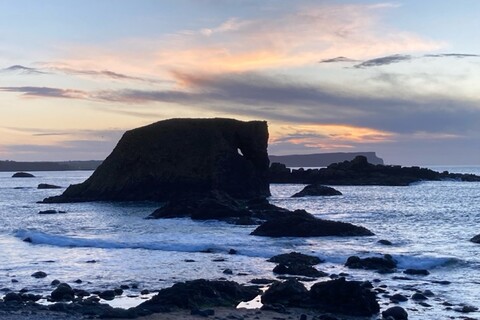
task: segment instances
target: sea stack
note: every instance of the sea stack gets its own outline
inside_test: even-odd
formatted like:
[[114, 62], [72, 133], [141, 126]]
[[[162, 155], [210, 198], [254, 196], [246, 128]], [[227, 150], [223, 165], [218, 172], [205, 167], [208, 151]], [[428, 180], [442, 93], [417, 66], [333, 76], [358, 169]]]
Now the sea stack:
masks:
[[221, 191], [236, 199], [250, 199], [269, 196], [268, 170], [269, 162], [267, 150], [268, 140], [268, 130], [266, 121], [252, 121], [246, 122], [230, 119], [173, 119], [162, 121], [126, 132], [110, 155], [84, 183], [69, 186], [62, 195], [48, 198], [42, 201], [48, 203], [96, 201], [163, 201], [187, 194], [207, 192], [214, 190]]

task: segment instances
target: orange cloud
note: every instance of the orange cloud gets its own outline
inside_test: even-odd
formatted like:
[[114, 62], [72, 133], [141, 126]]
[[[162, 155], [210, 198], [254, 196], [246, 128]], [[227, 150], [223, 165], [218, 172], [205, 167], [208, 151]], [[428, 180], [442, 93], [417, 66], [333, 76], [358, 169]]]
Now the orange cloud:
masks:
[[271, 134], [270, 139], [270, 144], [287, 143], [301, 145], [312, 148], [320, 148], [324, 150], [347, 148], [352, 148], [356, 144], [391, 142], [395, 134], [370, 128], [335, 124], [308, 124], [306, 125], [289, 125], [271, 126], [270, 129]]

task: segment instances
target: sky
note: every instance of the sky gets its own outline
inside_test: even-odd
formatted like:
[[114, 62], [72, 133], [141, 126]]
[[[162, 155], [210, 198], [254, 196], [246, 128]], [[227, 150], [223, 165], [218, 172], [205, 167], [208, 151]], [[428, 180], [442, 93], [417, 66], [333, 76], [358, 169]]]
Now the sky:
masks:
[[35, 161], [105, 159], [125, 131], [165, 119], [186, 117], [193, 118], [222, 117], [244, 120], [267, 120], [269, 127], [269, 153], [278, 155], [341, 152], [374, 151], [389, 164], [414, 165], [480, 165], [480, 18], [480, 0], [412, 0], [396, 1], [296, 0], [44, 0], [0, 0], [0, 160]]

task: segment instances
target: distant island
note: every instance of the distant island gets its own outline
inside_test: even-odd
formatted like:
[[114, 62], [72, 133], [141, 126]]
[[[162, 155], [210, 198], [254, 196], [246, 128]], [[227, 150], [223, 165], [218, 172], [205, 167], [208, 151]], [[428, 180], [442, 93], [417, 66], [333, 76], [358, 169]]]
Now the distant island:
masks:
[[269, 155], [270, 163], [280, 163], [284, 164], [288, 167], [325, 167], [331, 164], [335, 163], [339, 163], [345, 161], [350, 161], [359, 156], [364, 156], [369, 163], [377, 165], [377, 164], [384, 165], [384, 160], [378, 157], [375, 152], [341, 152], [337, 153], [322, 153], [298, 155], [284, 155], [280, 156], [274, 155]]
[[[337, 163], [345, 161], [351, 161], [357, 156], [361, 155], [366, 157], [369, 163], [374, 164], [384, 164], [383, 159], [377, 157], [376, 152], [346, 152], [344, 153], [323, 153], [300, 155], [282, 155], [284, 156], [269, 155], [270, 162], [282, 163], [289, 167], [325, 167], [333, 163]], [[74, 161], [55, 161], [45, 162], [41, 161], [35, 162], [20, 162], [7, 160], [5, 161], [0, 161], [0, 172], [35, 171], [63, 171], [86, 170], [96, 170], [104, 160]]]

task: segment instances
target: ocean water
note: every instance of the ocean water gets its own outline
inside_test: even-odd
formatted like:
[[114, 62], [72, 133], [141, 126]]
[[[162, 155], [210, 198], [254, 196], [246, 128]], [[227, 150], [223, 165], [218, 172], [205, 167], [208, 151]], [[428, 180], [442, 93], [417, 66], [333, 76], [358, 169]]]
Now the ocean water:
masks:
[[[126, 290], [123, 297], [116, 300], [111, 304], [128, 307], [139, 303], [146, 297], [139, 294], [142, 289], [155, 290], [171, 286], [175, 282], [201, 278], [213, 279], [224, 278], [244, 283], [254, 278], [274, 278], [272, 271], [275, 265], [265, 261], [273, 255], [295, 251], [317, 256], [326, 260], [318, 269], [333, 274], [347, 272], [352, 280], [381, 280], [374, 286], [385, 285], [390, 294], [399, 293], [410, 296], [417, 290], [431, 290], [435, 295], [425, 301], [428, 305], [423, 306], [410, 300], [400, 305], [408, 310], [410, 319], [442, 319], [466, 316], [458, 311], [446, 309], [445, 302], [453, 304], [452, 309], [461, 308], [462, 304], [480, 307], [480, 245], [472, 243], [468, 240], [480, 232], [480, 183], [451, 181], [422, 182], [406, 187], [362, 186], [337, 186], [344, 195], [333, 197], [289, 198], [292, 194], [302, 189], [303, 185], [271, 185], [271, 203], [290, 209], [304, 209], [322, 218], [349, 222], [367, 227], [376, 234], [370, 237], [283, 238], [279, 239], [251, 236], [252, 226], [237, 226], [215, 221], [194, 221], [187, 219], [148, 220], [144, 218], [159, 207], [159, 203], [110, 203], [38, 204], [43, 198], [61, 193], [64, 189], [52, 190], [37, 190], [38, 183], [48, 183], [63, 186], [84, 181], [93, 172], [87, 171], [65, 172], [33, 172], [36, 178], [11, 178], [12, 173], [4, 172], [0, 174], [0, 287], [17, 291], [25, 287], [32, 292], [47, 295], [53, 290], [49, 283], [55, 279], [67, 282], [78, 288], [89, 290], [113, 289], [123, 284], [136, 284], [138, 288]], [[386, 275], [364, 270], [352, 270], [343, 266], [349, 256], [379, 256], [389, 253], [398, 261], [398, 272]], [[424, 268], [430, 271], [430, 276], [407, 276], [413, 280], [393, 279], [405, 275], [401, 272], [407, 268]], [[480, 167], [434, 167], [433, 170], [480, 174]], [[63, 214], [39, 215], [39, 211], [50, 209], [67, 211]], [[386, 298], [378, 294], [382, 311], [392, 305]], [[42, 279], [34, 279], [31, 274], [40, 270], [49, 275]], [[376, 243], [381, 239], [390, 240], [394, 245], [386, 246]], [[480, 312], [471, 312], [468, 317], [479, 318]], [[227, 268], [233, 270], [233, 276], [222, 273]], [[238, 255], [227, 254], [230, 249], [237, 249]], [[30, 238], [32, 242], [24, 242], [24, 238]], [[74, 283], [79, 278], [83, 283]], [[207, 249], [212, 253], [201, 253]], [[448, 285], [438, 282], [449, 281]]]

